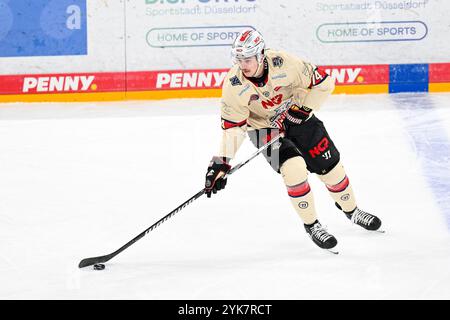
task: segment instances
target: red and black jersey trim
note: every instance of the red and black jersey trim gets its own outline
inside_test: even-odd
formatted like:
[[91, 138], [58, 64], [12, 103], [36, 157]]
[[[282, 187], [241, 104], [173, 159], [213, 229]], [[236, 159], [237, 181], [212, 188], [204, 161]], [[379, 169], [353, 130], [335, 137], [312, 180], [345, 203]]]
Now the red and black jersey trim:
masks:
[[326, 72], [326, 71], [319, 67], [315, 68], [311, 77], [311, 83], [309, 87], [308, 88], [310, 89], [315, 86], [319, 85], [329, 76]]
[[327, 188], [330, 192], [337, 193], [344, 191], [349, 185], [349, 180], [347, 176], [345, 176], [343, 180], [337, 184], [332, 186], [328, 185], [327, 184]]
[[222, 129], [226, 130], [234, 127], [242, 127], [242, 126], [246, 125], [246, 120], [244, 120], [240, 122], [233, 122], [222, 118]]

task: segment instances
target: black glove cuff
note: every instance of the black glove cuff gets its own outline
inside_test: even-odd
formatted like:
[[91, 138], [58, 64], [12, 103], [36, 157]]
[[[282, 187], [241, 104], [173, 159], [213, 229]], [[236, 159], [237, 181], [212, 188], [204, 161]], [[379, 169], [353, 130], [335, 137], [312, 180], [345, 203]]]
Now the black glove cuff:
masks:
[[312, 110], [304, 106], [300, 107], [296, 106], [298, 105], [293, 105], [288, 111], [286, 115], [286, 119], [290, 122], [296, 124], [300, 124], [307, 120], [309, 117]]
[[214, 156], [211, 161], [209, 166], [210, 168], [215, 170], [216, 171], [224, 171], [225, 173], [229, 171], [231, 168], [232, 167], [228, 164], [229, 158], [223, 157]]

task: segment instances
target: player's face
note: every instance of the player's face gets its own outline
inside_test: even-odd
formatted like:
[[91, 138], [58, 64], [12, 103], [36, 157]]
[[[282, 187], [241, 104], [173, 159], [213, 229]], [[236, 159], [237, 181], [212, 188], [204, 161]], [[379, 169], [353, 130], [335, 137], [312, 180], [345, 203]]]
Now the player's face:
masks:
[[253, 77], [257, 71], [259, 66], [255, 55], [253, 57], [241, 59], [237, 59], [237, 62], [244, 75], [247, 77]]

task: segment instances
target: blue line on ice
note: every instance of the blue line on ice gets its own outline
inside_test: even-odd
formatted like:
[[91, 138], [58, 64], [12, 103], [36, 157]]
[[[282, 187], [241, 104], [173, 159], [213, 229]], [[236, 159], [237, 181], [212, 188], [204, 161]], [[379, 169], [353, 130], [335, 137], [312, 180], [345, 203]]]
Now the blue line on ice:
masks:
[[415, 146], [415, 151], [420, 162], [425, 178], [434, 194], [438, 206], [445, 216], [448, 228], [450, 231], [450, 141], [445, 123], [437, 110], [438, 106], [433, 100], [433, 96], [428, 94], [395, 94], [390, 97], [399, 111], [405, 127]]

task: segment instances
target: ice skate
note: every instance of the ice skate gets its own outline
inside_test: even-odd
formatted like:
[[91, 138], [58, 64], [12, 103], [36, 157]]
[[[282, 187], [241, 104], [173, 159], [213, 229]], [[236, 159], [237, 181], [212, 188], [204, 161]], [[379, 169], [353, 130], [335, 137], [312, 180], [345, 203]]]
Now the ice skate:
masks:
[[[353, 223], [360, 226], [365, 229], [371, 231], [375, 231], [383, 233], [385, 232], [383, 230], [379, 230], [381, 226], [382, 223], [380, 219], [376, 216], [366, 212], [356, 207], [353, 211], [349, 212], [344, 212], [348, 219]], [[336, 206], [341, 210], [343, 209], [336, 203]]]
[[338, 252], [334, 250], [330, 250], [337, 245], [337, 241], [335, 237], [327, 232], [325, 228], [317, 220], [312, 224], [308, 225], [304, 224], [305, 229], [314, 243], [321, 248], [329, 251], [335, 254], [338, 254]]

